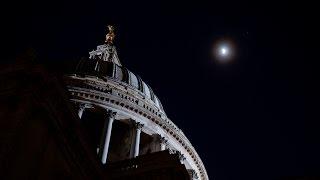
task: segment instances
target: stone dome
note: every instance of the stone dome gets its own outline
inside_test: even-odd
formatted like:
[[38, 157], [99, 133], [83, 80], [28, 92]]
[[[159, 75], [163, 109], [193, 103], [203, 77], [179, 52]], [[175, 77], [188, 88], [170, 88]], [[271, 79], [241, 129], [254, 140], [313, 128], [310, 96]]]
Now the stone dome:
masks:
[[[108, 45], [104, 44], [97, 47], [97, 50], [93, 51], [89, 53], [90, 55], [89, 59], [83, 59], [80, 61], [76, 70], [76, 74], [81, 75], [90, 75], [98, 77], [106, 81], [111, 78], [113, 80], [119, 83], [137, 91], [141, 95], [148, 101], [154, 105], [160, 110], [164, 113], [163, 107], [158, 97], [154, 93], [150, 86], [143, 81], [140, 76], [132, 72], [123, 66], [121, 64], [116, 53], [114, 45], [111, 48], [111, 52], [113, 48], [115, 54], [112, 58], [108, 59], [106, 58], [111, 55]], [[105, 55], [109, 53], [109, 55]]]
[[[94, 113], [98, 112], [102, 109], [105, 122], [103, 128], [107, 130], [103, 136], [105, 141], [98, 140], [100, 136], [92, 140], [98, 148], [97, 151], [103, 165], [108, 161], [115, 162], [119, 160], [134, 158], [140, 155], [166, 150], [172, 154], [176, 154], [181, 162], [186, 168], [192, 179], [199, 179], [208, 180], [208, 175], [201, 159], [194, 148], [191, 143], [181, 130], [168, 118], [164, 111], [160, 101], [149, 86], [136, 74], [133, 73], [123, 66], [118, 57], [116, 49], [112, 41], [113, 38], [111, 33], [105, 44], [97, 46], [97, 49], [89, 52], [89, 58], [81, 59], [77, 67], [75, 74], [66, 76], [65, 80], [70, 96], [70, 100], [78, 106], [78, 115], [83, 122], [99, 123], [90, 119], [90, 113]], [[109, 144], [113, 142], [111, 138], [117, 138], [117, 145], [109, 148]], [[95, 124], [91, 127], [98, 127], [93, 132], [101, 132], [103, 127]], [[113, 122], [115, 127], [113, 132], [113, 126]], [[111, 132], [116, 134], [111, 136]], [[108, 160], [108, 152], [110, 156]], [[84, 112], [84, 117], [81, 116]]]

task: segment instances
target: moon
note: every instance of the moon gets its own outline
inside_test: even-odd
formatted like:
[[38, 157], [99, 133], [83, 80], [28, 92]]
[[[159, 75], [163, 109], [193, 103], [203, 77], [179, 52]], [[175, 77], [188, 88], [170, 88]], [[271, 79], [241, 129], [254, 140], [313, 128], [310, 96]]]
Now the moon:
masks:
[[220, 53], [222, 56], [226, 56], [228, 53], [228, 48], [224, 47], [221, 47], [220, 52]]
[[215, 61], [216, 60], [220, 63], [227, 63], [231, 61], [233, 59], [234, 55], [234, 47], [231, 41], [226, 41], [226, 40], [224, 41], [218, 41], [214, 44], [213, 49], [213, 53]]

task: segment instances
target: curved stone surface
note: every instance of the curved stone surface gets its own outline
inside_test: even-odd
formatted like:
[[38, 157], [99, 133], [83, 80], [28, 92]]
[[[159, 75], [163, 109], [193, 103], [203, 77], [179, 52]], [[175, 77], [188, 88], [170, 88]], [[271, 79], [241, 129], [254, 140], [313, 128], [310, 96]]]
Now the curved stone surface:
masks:
[[[158, 108], [164, 113], [164, 111], [161, 103], [157, 96], [154, 94], [150, 86], [145, 83], [141, 78], [130, 71], [126, 68], [118, 65], [112, 62], [104, 61], [99, 62], [96, 60], [89, 61], [87, 60], [82, 60], [85, 61], [80, 63], [81, 65], [77, 70], [77, 74], [81, 76], [82, 75], [87, 75], [96, 76], [102, 79], [103, 80], [111, 79], [119, 83], [136, 90], [148, 101], [153, 104]], [[96, 68], [96, 67], [98, 63], [98, 68]], [[98, 69], [99, 70], [94, 70], [95, 68]]]
[[65, 81], [69, 92], [70, 92], [72, 101], [78, 104], [85, 104], [89, 107], [100, 107], [107, 110], [111, 110], [117, 114], [115, 119], [130, 119], [136, 122], [144, 125], [141, 131], [150, 134], [158, 135], [165, 140], [165, 146], [171, 153], [175, 153], [180, 157], [181, 161], [191, 173], [193, 178], [195, 177], [206, 180], [208, 177], [205, 167], [196, 151], [190, 142], [181, 130], [167, 117], [159, 99], [153, 92], [151, 88], [137, 75], [133, 73], [126, 68], [122, 66], [115, 51], [115, 47], [109, 44], [98, 46], [97, 50], [90, 52], [90, 57], [81, 61], [77, 67], [76, 74], [70, 75], [65, 77]]

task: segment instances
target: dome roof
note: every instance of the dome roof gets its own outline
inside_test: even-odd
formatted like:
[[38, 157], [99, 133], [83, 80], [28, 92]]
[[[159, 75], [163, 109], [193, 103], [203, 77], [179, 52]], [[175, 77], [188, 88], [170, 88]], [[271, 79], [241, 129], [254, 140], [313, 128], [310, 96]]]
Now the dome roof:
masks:
[[166, 115], [160, 101], [149, 86], [136, 74], [133, 73], [123, 66], [118, 57], [113, 41], [115, 35], [111, 27], [106, 37], [105, 44], [97, 46], [97, 49], [89, 52], [89, 58], [85, 58], [80, 61], [76, 69], [76, 74], [68, 77], [69, 90], [73, 101], [80, 104], [87, 104], [90, 109], [94, 106], [105, 108], [109, 111], [113, 111], [118, 113], [118, 119], [130, 124], [134, 121], [145, 125], [143, 131], [150, 135], [156, 135], [165, 141], [166, 147], [170, 153], [176, 153], [183, 162], [187, 168], [195, 173], [200, 175], [201, 179], [209, 179], [205, 168], [199, 156], [190, 142], [184, 134]]
[[91, 51], [89, 58], [82, 59], [79, 63], [76, 70], [76, 74], [81, 75], [87, 75], [96, 76], [104, 80], [111, 79], [118, 82], [126, 85], [136, 90], [143, 96], [147, 99], [151, 100], [158, 108], [164, 112], [161, 102], [158, 98], [153, 92], [150, 86], [145, 83], [139, 76], [133, 73], [126, 68], [122, 66], [117, 55], [116, 50], [114, 45], [105, 44], [97, 47], [97, 50]]

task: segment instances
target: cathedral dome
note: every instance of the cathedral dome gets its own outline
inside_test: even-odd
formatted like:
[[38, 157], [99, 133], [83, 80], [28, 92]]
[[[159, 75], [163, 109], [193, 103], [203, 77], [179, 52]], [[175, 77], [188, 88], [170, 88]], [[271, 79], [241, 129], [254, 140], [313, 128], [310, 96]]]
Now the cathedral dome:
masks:
[[97, 58], [87, 59], [82, 59], [78, 66], [76, 73], [80, 75], [87, 75], [96, 76], [106, 81], [109, 79], [111, 79], [133, 90], [137, 91], [141, 96], [161, 110], [164, 113], [163, 107], [160, 101], [153, 91], [150, 86], [143, 81], [140, 77], [121, 65], [112, 61], [101, 61]]
[[[172, 154], [176, 154], [189, 173], [192, 179], [200, 179], [207, 180], [208, 176], [205, 167], [196, 151], [184, 133], [166, 115], [160, 101], [151, 88], [136, 74], [130, 71], [122, 65], [118, 57], [116, 49], [113, 43], [114, 36], [113, 29], [109, 27], [109, 32], [107, 35], [105, 44], [97, 46], [97, 49], [89, 52], [89, 58], [81, 59], [74, 74], [66, 77], [66, 83], [71, 96], [70, 100], [79, 106], [78, 113], [79, 117], [85, 123], [89, 123], [86, 126], [93, 135], [103, 131], [103, 136], [98, 135], [94, 135], [91, 142], [97, 147], [96, 152], [104, 165], [107, 161], [116, 162], [121, 160], [130, 159], [147, 154], [166, 150]], [[99, 125], [101, 118], [105, 121], [105, 125]], [[97, 113], [102, 116], [92, 116]]]

